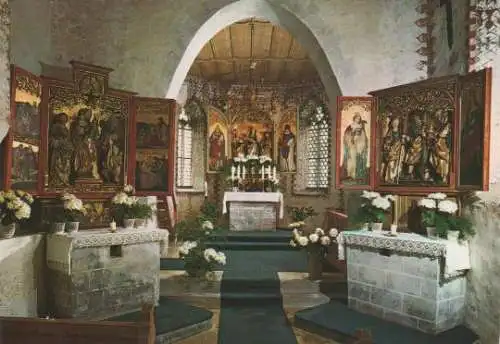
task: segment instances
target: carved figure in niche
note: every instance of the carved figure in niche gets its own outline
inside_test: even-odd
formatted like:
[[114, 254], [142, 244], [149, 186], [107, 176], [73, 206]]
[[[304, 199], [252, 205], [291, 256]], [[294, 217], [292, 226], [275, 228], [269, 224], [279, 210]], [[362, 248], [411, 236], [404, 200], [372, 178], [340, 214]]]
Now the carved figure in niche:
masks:
[[404, 143], [405, 139], [402, 132], [400, 118], [398, 117], [392, 117], [389, 122], [389, 126], [383, 138], [383, 144], [381, 168], [381, 173], [383, 181], [389, 183], [393, 183], [398, 181], [401, 173], [405, 156], [406, 150]]
[[123, 152], [120, 146], [120, 137], [119, 132], [120, 128], [119, 123], [117, 118], [113, 117], [106, 121], [102, 128], [100, 142], [101, 147], [100, 152], [100, 171], [104, 182], [119, 184], [122, 174], [123, 156]]
[[367, 171], [368, 151], [368, 138], [365, 127], [367, 122], [362, 119], [360, 113], [355, 113], [353, 117], [352, 123], [348, 125], [344, 132], [344, 140], [343, 144], [344, 148], [344, 160], [342, 165], [345, 169], [345, 175], [347, 178], [358, 179], [362, 179], [366, 178]]
[[152, 128], [152, 132], [154, 139], [153, 145], [162, 146], [168, 146], [169, 135], [168, 132], [168, 126], [165, 122], [165, 119], [162, 117], [158, 117], [158, 121], [156, 125]]
[[49, 183], [54, 186], [68, 186], [71, 172], [71, 159], [73, 151], [70, 139], [70, 134], [67, 125], [69, 118], [66, 113], [58, 113], [53, 116], [50, 126], [49, 135]]
[[252, 126], [249, 126], [247, 135], [246, 140], [246, 154], [249, 155], [259, 155], [259, 147], [256, 129]]
[[259, 142], [260, 150], [260, 155], [265, 156], [272, 158], [273, 158], [272, 149], [273, 143], [272, 139], [271, 132], [266, 130], [262, 133], [262, 137], [260, 141]]
[[90, 108], [81, 108], [71, 123], [71, 137], [74, 149], [72, 163], [72, 173], [75, 179], [81, 178], [88, 179], [88, 178], [95, 179], [94, 172], [94, 166], [97, 161], [97, 154], [95, 145], [95, 141], [98, 136], [98, 128], [93, 119], [92, 112]]
[[435, 144], [430, 155], [430, 162], [434, 169], [435, 173], [443, 182], [447, 182], [450, 168], [450, 156], [449, 136], [451, 127], [449, 123], [446, 123], [444, 127], [440, 130]]
[[36, 183], [38, 174], [38, 147], [29, 144], [25, 144], [15, 141], [13, 142], [12, 173], [12, 185], [15, 185], [20, 188], [26, 187], [30, 188], [27, 183]]
[[418, 177], [425, 180], [425, 179], [430, 177], [426, 166], [429, 158], [429, 139], [432, 135], [434, 131], [430, 125], [427, 132], [424, 122], [423, 113], [416, 112], [409, 115], [410, 119], [410, 123], [409, 127], [410, 135], [405, 137], [408, 143], [407, 153], [405, 159], [407, 178], [414, 180]]
[[279, 147], [279, 160], [280, 170], [283, 172], [290, 172], [295, 171], [295, 144], [296, 146], [295, 134], [291, 132], [291, 127], [289, 124], [285, 124], [283, 132], [278, 143]]
[[234, 126], [232, 130], [231, 149], [232, 157], [236, 157], [240, 154], [245, 154], [245, 149], [244, 140], [240, 137], [238, 133], [238, 129]]
[[212, 133], [209, 138], [209, 166], [211, 170], [219, 170], [223, 168], [225, 157], [225, 138], [223, 133], [219, 125], [217, 125]]

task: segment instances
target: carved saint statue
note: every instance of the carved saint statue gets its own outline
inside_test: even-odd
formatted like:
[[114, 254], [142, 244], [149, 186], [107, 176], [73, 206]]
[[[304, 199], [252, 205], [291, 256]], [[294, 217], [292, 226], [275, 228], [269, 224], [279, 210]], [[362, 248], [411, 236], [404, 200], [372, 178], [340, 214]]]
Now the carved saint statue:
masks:
[[71, 172], [71, 166], [72, 146], [69, 138], [70, 134], [67, 127], [68, 117], [67, 113], [58, 113], [53, 116], [49, 132], [49, 164], [50, 168], [49, 175], [49, 183], [54, 186], [68, 186]]
[[352, 123], [348, 125], [344, 132], [343, 142], [344, 150], [342, 168], [344, 172], [344, 176], [349, 179], [354, 179], [354, 180], [366, 178], [367, 174], [368, 150], [368, 138], [365, 127], [367, 122], [363, 120], [359, 113], [355, 113], [353, 117]]
[[444, 183], [448, 182], [448, 179], [450, 167], [450, 149], [449, 145], [450, 123], [446, 123], [443, 128], [439, 132], [435, 145], [434, 145], [430, 155], [430, 162], [438, 178], [440, 178]]
[[72, 163], [73, 174], [76, 179], [81, 178], [88, 178], [95, 179], [94, 174], [94, 166], [97, 161], [97, 154], [95, 145], [95, 141], [98, 131], [97, 127], [92, 118], [92, 111], [88, 108], [83, 108], [78, 111], [71, 125], [71, 137], [74, 149]]
[[382, 160], [381, 165], [382, 180], [387, 183], [397, 183], [402, 170], [402, 166], [405, 156], [405, 150], [404, 139], [400, 126], [400, 117], [393, 117], [389, 123], [389, 127], [383, 138]]
[[104, 181], [110, 183], [119, 184], [121, 178], [123, 162], [123, 154], [120, 143], [118, 131], [119, 127], [118, 120], [117, 118], [111, 118], [104, 124], [101, 132], [100, 145], [100, 169], [101, 175]]

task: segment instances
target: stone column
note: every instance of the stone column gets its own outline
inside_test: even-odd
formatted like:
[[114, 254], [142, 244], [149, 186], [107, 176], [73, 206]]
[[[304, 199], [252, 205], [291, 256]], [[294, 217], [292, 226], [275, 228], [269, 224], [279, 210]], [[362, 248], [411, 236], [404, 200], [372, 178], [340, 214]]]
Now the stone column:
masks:
[[9, 126], [8, 120], [10, 113], [10, 35], [10, 22], [10, 8], [7, 0], [0, 0], [0, 143], [4, 138], [8, 132]]

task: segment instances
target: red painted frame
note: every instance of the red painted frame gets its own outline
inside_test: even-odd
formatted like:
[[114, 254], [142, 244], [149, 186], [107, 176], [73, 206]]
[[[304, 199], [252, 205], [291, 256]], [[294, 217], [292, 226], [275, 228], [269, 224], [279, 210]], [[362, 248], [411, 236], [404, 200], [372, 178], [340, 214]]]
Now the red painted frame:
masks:
[[[376, 136], [375, 132], [376, 130], [376, 114], [375, 110], [376, 106], [374, 97], [366, 96], [338, 96], [337, 99], [336, 129], [336, 139], [335, 146], [336, 152], [335, 181], [336, 189], [353, 190], [362, 190], [373, 189], [375, 182], [375, 173], [376, 169], [375, 160], [376, 148], [375, 144]], [[368, 184], [362, 185], [345, 185], [341, 183], [340, 176], [341, 167], [340, 154], [342, 145], [341, 138], [342, 105], [344, 101], [349, 101], [352, 100], [371, 101], [371, 105], [370, 140], [369, 138], [370, 151], [369, 158], [370, 166], [368, 180]]]

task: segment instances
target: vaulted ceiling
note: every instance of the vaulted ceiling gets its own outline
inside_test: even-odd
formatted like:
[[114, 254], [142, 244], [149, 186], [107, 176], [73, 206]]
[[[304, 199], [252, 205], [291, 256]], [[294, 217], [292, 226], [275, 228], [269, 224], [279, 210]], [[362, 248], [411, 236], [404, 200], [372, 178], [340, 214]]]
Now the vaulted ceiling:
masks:
[[268, 82], [294, 82], [311, 80], [318, 78], [316, 70], [306, 52], [290, 34], [285, 30], [268, 22], [252, 19], [235, 23], [216, 34], [203, 48], [190, 69], [190, 75], [197, 76], [207, 80], [213, 80], [235, 82], [261, 81]]

